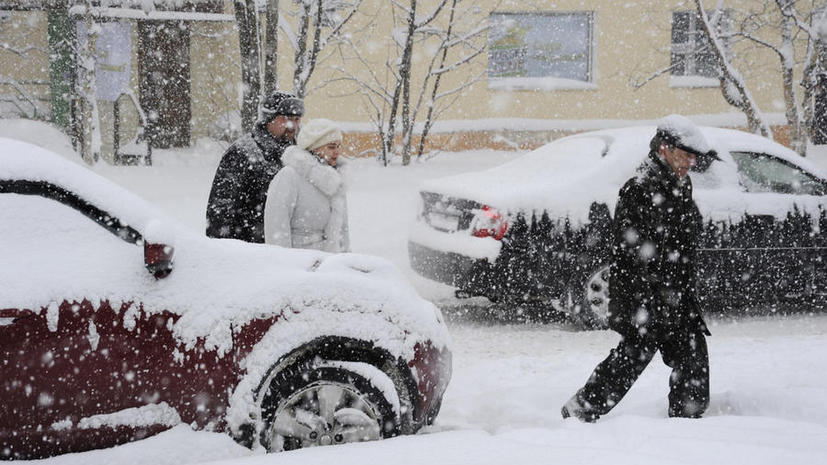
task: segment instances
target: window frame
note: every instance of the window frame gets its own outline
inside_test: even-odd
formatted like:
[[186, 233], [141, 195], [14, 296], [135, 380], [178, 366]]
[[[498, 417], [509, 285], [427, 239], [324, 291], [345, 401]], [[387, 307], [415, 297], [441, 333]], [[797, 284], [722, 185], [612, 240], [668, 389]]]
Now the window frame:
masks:
[[41, 0], [0, 0], [0, 10], [11, 11], [41, 11], [46, 9], [45, 1]]
[[[676, 10], [671, 12], [670, 29], [670, 87], [717, 87], [721, 84], [718, 76], [707, 76], [697, 72], [699, 61], [698, 57], [702, 53], [697, 46], [697, 35], [702, 34], [707, 38], [707, 43], [711, 45], [711, 41], [703, 29], [699, 15], [695, 10]], [[675, 20], [677, 15], [687, 15], [687, 30], [683, 33], [686, 37], [685, 42], [675, 43], [675, 26], [680, 22]], [[732, 24], [727, 20], [731, 15], [731, 10], [723, 9], [716, 25], [716, 29], [723, 30]], [[678, 62], [675, 55], [682, 57], [685, 71], [681, 74], [674, 73]], [[726, 55], [731, 55], [731, 40], [723, 40]], [[706, 13], [711, 16], [719, 10], [710, 10]], [[714, 52], [708, 52], [714, 56]]]
[[[179, 5], [172, 5], [162, 0], [152, 0], [153, 9], [156, 11], [173, 12], [186, 12], [201, 13], [224, 14], [224, 4], [223, 0], [182, 0]], [[141, 2], [137, 0], [110, 0], [109, 8], [117, 9], [134, 10], [143, 11]], [[70, 0], [69, 7], [78, 6], [87, 6], [86, 0]], [[92, 0], [92, 7], [99, 7], [102, 0]]]
[[[347, 12], [353, 9], [354, 5], [353, 2], [346, 0], [339, 0], [339, 3], [325, 3], [322, 8], [321, 21], [322, 27], [329, 28], [335, 27], [340, 23], [342, 19], [335, 16], [340, 12]], [[296, 6], [301, 7], [303, 0], [292, 0], [293, 5]], [[260, 5], [258, 11], [262, 12], [266, 11], [266, 5]]]
[[554, 17], [575, 16], [581, 15], [585, 17], [588, 28], [586, 46], [587, 57], [585, 61], [587, 80], [582, 80], [578, 78], [553, 76], [523, 76], [513, 77], [491, 76], [491, 59], [490, 36], [488, 44], [489, 48], [487, 56], [488, 60], [486, 77], [489, 89], [496, 90], [533, 90], [537, 91], [552, 90], [592, 90], [597, 89], [597, 55], [596, 30], [598, 26], [598, 11], [590, 10], [562, 11], [490, 11], [489, 16], [489, 27], [494, 16]]

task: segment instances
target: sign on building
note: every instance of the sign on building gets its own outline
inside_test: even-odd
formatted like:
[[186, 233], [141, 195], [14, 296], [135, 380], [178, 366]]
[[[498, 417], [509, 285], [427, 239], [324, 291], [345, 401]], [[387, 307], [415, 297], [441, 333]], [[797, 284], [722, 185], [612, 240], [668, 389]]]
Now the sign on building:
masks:
[[[98, 23], [100, 31], [95, 42], [95, 51], [96, 99], [103, 101], [115, 101], [127, 88], [129, 84], [131, 55], [132, 51], [131, 26], [129, 22], [111, 22]], [[86, 21], [77, 21], [78, 41], [81, 49], [85, 49], [88, 40], [87, 25]]]

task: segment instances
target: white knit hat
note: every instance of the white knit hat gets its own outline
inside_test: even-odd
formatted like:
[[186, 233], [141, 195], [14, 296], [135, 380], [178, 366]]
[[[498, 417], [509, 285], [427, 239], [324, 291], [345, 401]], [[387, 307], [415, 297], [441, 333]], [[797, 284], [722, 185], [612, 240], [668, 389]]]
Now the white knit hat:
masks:
[[302, 125], [296, 140], [299, 147], [308, 151], [311, 151], [332, 142], [341, 142], [342, 138], [342, 132], [333, 121], [326, 119], [315, 119], [307, 122]]

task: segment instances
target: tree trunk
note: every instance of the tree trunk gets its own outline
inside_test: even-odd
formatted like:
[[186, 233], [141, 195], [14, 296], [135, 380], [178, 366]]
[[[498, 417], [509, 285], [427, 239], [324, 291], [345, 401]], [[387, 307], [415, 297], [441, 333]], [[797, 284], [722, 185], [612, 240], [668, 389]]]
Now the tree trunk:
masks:
[[816, 83], [815, 79], [816, 73], [817, 58], [818, 54], [817, 51], [818, 41], [811, 37], [808, 41], [807, 61], [804, 66], [802, 79], [800, 84], [803, 88], [802, 105], [802, 111], [805, 128], [811, 131], [813, 126], [814, 116], [814, 92]]
[[301, 83], [302, 95], [305, 95], [307, 91], [307, 84], [315, 68], [320, 51], [322, 46], [321, 42], [322, 38], [323, 16], [323, 0], [318, 0], [316, 14], [313, 25], [313, 40], [312, 45], [303, 75], [301, 77]]
[[802, 107], [804, 129], [812, 140], [816, 138], [815, 128], [816, 124], [815, 105], [816, 93], [820, 77], [825, 74], [824, 64], [827, 59], [827, 50], [819, 35], [814, 37], [810, 37], [808, 45], [808, 57], [803, 71], [803, 75], [801, 84], [803, 88]]
[[781, 34], [782, 41], [780, 57], [782, 69], [783, 89], [785, 105], [785, 117], [790, 130], [790, 147], [801, 156], [806, 156], [807, 137], [803, 129], [803, 123], [798, 108], [798, 101], [795, 88], [794, 69], [795, 64], [794, 55], [793, 32], [794, 20], [787, 10], [788, 5], [780, 0], [775, 1], [782, 13]]
[[[297, 50], [296, 62], [297, 64], [294, 77], [294, 92], [298, 97], [303, 98], [307, 93], [307, 85], [316, 65], [319, 53], [322, 47], [323, 7], [323, 0], [316, 0], [316, 12], [312, 22], [310, 20], [310, 3], [308, 3], [304, 11], [305, 16], [302, 22], [302, 32], [300, 46]], [[310, 31], [312, 27], [312, 44], [309, 49], [307, 43], [310, 36]]]
[[[401, 100], [397, 103], [402, 105], [402, 131], [404, 144], [402, 153], [403, 161], [403, 165], [408, 165], [410, 161], [410, 133], [413, 128], [410, 119], [410, 94], [411, 66], [414, 37], [416, 26], [416, 16], [417, 0], [411, 0], [407, 27], [407, 34], [402, 57], [399, 67], [399, 73], [397, 77], [399, 82], [395, 90], [395, 100], [398, 93], [401, 89], [402, 95]], [[389, 131], [392, 143], [394, 138], [394, 123], [396, 108], [393, 108], [390, 121], [391, 131]]]
[[266, 25], [264, 51], [264, 71], [263, 94], [265, 97], [270, 95], [278, 89], [278, 32], [279, 10], [279, 0], [268, 0], [266, 14]]
[[[436, 75], [430, 99], [428, 105], [428, 110], [418, 148], [417, 156], [423, 155], [425, 142], [433, 122], [432, 121], [436, 97], [440, 84], [442, 73]], [[448, 26], [444, 43], [446, 44], [450, 42], [451, 38], [457, 2], [457, 0], [452, 0], [452, 4], [449, 16]], [[442, 69], [447, 59], [448, 47], [444, 46], [442, 55], [438, 69]]]
[[307, 66], [307, 51], [308, 33], [310, 29], [310, 19], [312, 8], [312, 3], [308, 0], [302, 0], [302, 15], [300, 20], [299, 33], [297, 39], [297, 45], [295, 53], [295, 65], [293, 81], [293, 91], [296, 96], [303, 99], [305, 92], [302, 76], [305, 74], [305, 70]]
[[88, 164], [94, 164], [100, 159], [101, 151], [101, 140], [99, 110], [97, 104], [97, 87], [95, 71], [96, 55], [96, 44], [99, 33], [99, 22], [93, 15], [92, 1], [87, 1], [87, 9], [85, 21], [86, 25], [86, 38], [84, 46], [79, 51], [78, 56], [80, 63], [81, 77], [78, 81], [80, 97], [79, 101], [81, 136], [80, 140], [81, 156]]
[[64, 3], [48, 4], [48, 35], [49, 47], [50, 91], [52, 111], [52, 120], [71, 136], [74, 145], [76, 145], [76, 123], [71, 109], [76, 70], [73, 46], [76, 42], [76, 28], [75, 21], [68, 15], [68, 5]]
[[236, 20], [238, 24], [241, 61], [242, 87], [242, 103], [241, 114], [243, 131], [248, 132], [252, 130], [257, 119], [260, 90], [260, 77], [261, 73], [259, 55], [260, 50], [257, 15], [255, 5], [255, 0], [234, 0]]

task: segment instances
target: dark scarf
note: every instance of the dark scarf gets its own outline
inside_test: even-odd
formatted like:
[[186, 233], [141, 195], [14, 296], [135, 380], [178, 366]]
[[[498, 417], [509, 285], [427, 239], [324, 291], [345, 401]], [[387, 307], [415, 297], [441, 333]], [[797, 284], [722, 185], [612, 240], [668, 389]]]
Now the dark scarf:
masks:
[[254, 127], [252, 132], [252, 136], [255, 142], [259, 145], [266, 160], [270, 162], [276, 161], [280, 161], [280, 158], [285, 148], [291, 145], [295, 145], [295, 141], [291, 139], [287, 140], [277, 139], [267, 130], [266, 125], [259, 124]]

